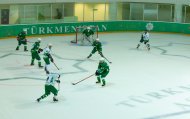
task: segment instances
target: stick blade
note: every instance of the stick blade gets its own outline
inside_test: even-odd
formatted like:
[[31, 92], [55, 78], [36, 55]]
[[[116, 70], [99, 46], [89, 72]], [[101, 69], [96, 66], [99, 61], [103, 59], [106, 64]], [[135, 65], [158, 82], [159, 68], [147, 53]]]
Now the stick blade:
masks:
[[76, 83], [72, 83], [72, 85], [76, 85]]

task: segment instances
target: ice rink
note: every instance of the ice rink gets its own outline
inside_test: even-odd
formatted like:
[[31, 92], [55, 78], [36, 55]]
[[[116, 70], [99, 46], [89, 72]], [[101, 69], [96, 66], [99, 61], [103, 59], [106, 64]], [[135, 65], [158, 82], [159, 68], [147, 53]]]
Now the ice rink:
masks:
[[[63, 36], [42, 36], [41, 48], [45, 48], [49, 42], [53, 44], [52, 51], [55, 62], [60, 69], [61, 77], [61, 81], [60, 90], [58, 96], [59, 102], [52, 102], [53, 95], [52, 94], [39, 103], [34, 101], [44, 93], [44, 84], [47, 77], [43, 69], [39, 69], [36, 60], [34, 66], [30, 66], [31, 59], [30, 52], [23, 52], [23, 46], [21, 46], [19, 51], [15, 51], [18, 42], [12, 38], [0, 40], [0, 70], [1, 74], [0, 81], [0, 119], [190, 119], [190, 36], [182, 34], [164, 33], [150, 33], [150, 40], [151, 50], [147, 51], [146, 47], [142, 44], [137, 51], [136, 47], [139, 42], [141, 33], [139, 32], [119, 32], [117, 33], [109, 33], [99, 34], [100, 41], [102, 42], [103, 48], [103, 54], [114, 63], [110, 64], [110, 72], [106, 78], [107, 85], [104, 87], [96, 83], [96, 76], [92, 77], [76, 85], [70, 83], [78, 81], [92, 74], [96, 71], [100, 57], [96, 52], [90, 59], [86, 59], [93, 47], [91, 46], [82, 46], [69, 43], [73, 39], [75, 35]], [[39, 37], [28, 37], [29, 41], [34, 42]], [[31, 49], [32, 43], [28, 43], [28, 49]], [[54, 65], [52, 66], [56, 72], [57, 70]], [[44, 67], [44, 62], [42, 59], [42, 63]]]

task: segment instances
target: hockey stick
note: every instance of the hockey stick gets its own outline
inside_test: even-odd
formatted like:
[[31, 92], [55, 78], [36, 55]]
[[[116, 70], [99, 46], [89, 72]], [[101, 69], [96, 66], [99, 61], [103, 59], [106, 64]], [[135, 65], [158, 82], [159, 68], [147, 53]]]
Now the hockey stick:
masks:
[[60, 83], [58, 83], [58, 91], [60, 91]]
[[103, 58], [105, 58], [111, 65], [112, 63], [112, 62], [108, 60], [104, 55]]
[[93, 45], [91, 41], [89, 40], [87, 36], [84, 36], [84, 40], [85, 39], [92, 45]]
[[93, 74], [83, 79], [78, 81], [79, 82], [72, 83], [72, 85], [75, 85], [91, 77], [95, 75], [96, 74]]
[[34, 43], [36, 42], [32, 42], [27, 40], [28, 43]]
[[54, 66], [59, 70], [59, 69], [55, 63], [53, 61]]
[[111, 64], [112, 62], [107, 59], [102, 53], [98, 51], [99, 54], [104, 58]]

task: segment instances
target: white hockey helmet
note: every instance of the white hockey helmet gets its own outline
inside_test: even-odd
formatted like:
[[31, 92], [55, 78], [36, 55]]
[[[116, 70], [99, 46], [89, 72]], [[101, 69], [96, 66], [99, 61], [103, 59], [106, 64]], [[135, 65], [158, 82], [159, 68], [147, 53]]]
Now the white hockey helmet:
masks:
[[88, 25], [87, 29], [90, 30], [90, 27]]
[[39, 38], [37, 40], [38, 42], [42, 42], [40, 41], [43, 39]]
[[49, 49], [53, 48], [52, 47], [52, 44], [50, 42], [48, 45]]
[[50, 43], [47, 45], [52, 47], [52, 44]]
[[96, 38], [96, 41], [99, 41], [99, 38]]
[[26, 27], [25, 29], [23, 29], [24, 32], [28, 32], [27, 31]]
[[23, 29], [22, 33], [23, 31], [26, 35], [27, 33], [27, 29], [25, 29], [27, 28]]
[[99, 62], [104, 62], [105, 60], [102, 56], [99, 60]]

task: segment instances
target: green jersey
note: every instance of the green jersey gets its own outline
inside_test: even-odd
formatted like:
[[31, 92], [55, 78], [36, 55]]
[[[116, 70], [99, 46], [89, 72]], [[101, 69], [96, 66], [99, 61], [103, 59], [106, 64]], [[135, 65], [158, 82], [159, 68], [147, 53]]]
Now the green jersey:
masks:
[[90, 29], [91, 30], [86, 29], [83, 31], [83, 35], [84, 33], [88, 38], [91, 34], [92, 35], [95, 33]]
[[107, 74], [109, 71], [109, 65], [105, 62], [101, 62], [100, 64], [99, 62], [98, 68], [98, 72], [101, 74]]
[[35, 42], [32, 47], [31, 51], [38, 51], [40, 47], [40, 43], [39, 42]]
[[94, 41], [92, 45], [93, 47], [94, 45], [94, 49], [95, 48], [99, 51], [103, 50], [102, 49], [102, 47], [101, 42], [97, 41]]
[[22, 33], [19, 33], [17, 37], [20, 39], [18, 40], [24, 40], [26, 37], [26, 33], [24, 32], [20, 32]]

